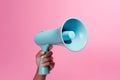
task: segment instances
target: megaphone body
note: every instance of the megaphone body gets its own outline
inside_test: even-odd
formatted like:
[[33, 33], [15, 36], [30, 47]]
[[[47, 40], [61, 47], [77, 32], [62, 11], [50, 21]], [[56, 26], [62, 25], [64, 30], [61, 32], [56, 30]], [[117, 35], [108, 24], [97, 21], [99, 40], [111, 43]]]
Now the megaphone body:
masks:
[[[76, 52], [77, 52], [83, 49], [85, 46], [88, 38], [87, 31], [83, 23], [78, 19], [74, 18], [70, 18], [69, 20], [68, 18], [60, 28], [56, 28], [51, 30], [45, 31], [41, 31], [35, 35], [35, 36], [34, 40], [36, 44], [40, 46], [43, 52], [47, 52], [48, 51], [48, 47], [51, 45], [62, 45], [64, 46], [71, 51]], [[39, 69], [38, 73], [42, 75], [45, 75], [49, 73], [49, 67], [47, 66], [48, 67], [43, 67], [41, 63], [42, 63], [42, 59], [41, 57]]]

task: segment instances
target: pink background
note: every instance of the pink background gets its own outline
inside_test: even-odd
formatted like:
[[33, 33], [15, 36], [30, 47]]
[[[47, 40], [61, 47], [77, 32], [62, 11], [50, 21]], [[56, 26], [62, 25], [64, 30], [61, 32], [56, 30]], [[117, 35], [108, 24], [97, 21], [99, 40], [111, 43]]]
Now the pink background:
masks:
[[47, 80], [120, 80], [120, 0], [1, 0], [0, 3], [0, 80], [32, 80], [36, 71], [36, 69], [35, 56], [39, 49], [39, 47], [35, 44], [33, 40], [34, 36], [38, 31], [43, 30], [54, 29], [52, 28], [60, 27], [64, 20], [70, 17], [76, 17], [81, 19], [85, 24], [87, 28], [89, 35], [89, 39], [86, 48], [80, 52], [76, 53], [71, 52], [66, 49], [66, 48], [58, 46], [54, 46], [53, 53], [54, 51], [54, 59], [56, 63], [55, 67], [52, 71], [50, 75], [48, 75]]

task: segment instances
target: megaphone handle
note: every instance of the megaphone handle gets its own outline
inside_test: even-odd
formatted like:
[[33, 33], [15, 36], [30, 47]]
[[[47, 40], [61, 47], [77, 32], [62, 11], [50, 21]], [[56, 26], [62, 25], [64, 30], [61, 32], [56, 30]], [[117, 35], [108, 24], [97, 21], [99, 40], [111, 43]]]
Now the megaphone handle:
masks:
[[[40, 59], [40, 62], [38, 74], [42, 75], [46, 75], [49, 74], [49, 66], [43, 67], [42, 64], [42, 56]], [[44, 45], [42, 45], [40, 46], [43, 52], [47, 52], [50, 45], [48, 44]]]

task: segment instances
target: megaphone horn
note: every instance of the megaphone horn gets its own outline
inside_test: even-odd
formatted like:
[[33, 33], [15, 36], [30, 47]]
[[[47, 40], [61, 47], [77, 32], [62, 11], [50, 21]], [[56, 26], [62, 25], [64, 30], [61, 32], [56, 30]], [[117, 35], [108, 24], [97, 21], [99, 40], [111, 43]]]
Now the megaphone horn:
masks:
[[[48, 47], [51, 45], [57, 45], [61, 44], [65, 46], [65, 47], [71, 51], [77, 52], [83, 49], [85, 46], [87, 42], [88, 36], [87, 31], [84, 25], [81, 20], [80, 20], [76, 18], [69, 18], [71, 19], [67, 19], [60, 28], [56, 28], [51, 30], [46, 31], [42, 31], [36, 34], [34, 39], [35, 43], [41, 47], [42, 51], [46, 52], [48, 51]], [[48, 67], [44, 67], [40, 64], [39, 68], [39, 72], [37, 73], [44, 75], [48, 74], [49, 73], [49, 69]], [[41, 61], [42, 63], [42, 58]]]

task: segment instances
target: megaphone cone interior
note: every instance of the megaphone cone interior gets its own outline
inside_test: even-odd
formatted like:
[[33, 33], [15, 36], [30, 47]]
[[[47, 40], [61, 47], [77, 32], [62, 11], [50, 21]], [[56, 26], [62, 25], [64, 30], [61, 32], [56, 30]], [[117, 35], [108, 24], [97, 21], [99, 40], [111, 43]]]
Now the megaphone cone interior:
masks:
[[87, 41], [88, 35], [87, 36], [87, 31], [83, 23], [79, 20], [75, 18], [71, 18], [67, 20], [66, 20], [61, 28], [61, 36], [63, 44], [67, 47], [65, 48], [67, 48], [72, 51], [78, 51], [82, 50], [85, 46]]

